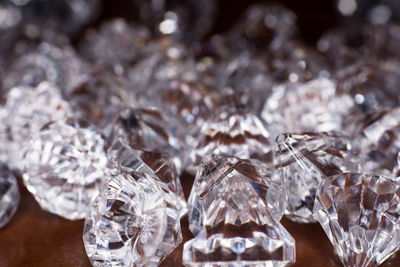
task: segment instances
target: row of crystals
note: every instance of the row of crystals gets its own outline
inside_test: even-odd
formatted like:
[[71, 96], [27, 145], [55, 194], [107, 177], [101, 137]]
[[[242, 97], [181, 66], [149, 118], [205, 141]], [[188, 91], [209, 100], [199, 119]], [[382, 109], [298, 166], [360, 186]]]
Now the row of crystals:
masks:
[[[27, 40], [20, 41], [12, 55], [16, 58], [5, 71], [3, 85], [8, 90], [4, 105], [1, 109], [0, 158], [12, 168], [22, 172], [24, 184], [44, 209], [72, 220], [86, 218], [84, 240], [88, 255], [94, 266], [156, 265], [182, 242], [180, 218], [186, 214], [186, 204], [179, 178], [182, 170], [197, 174], [188, 205], [190, 228], [196, 237], [185, 244], [183, 262], [189, 266], [228, 265], [232, 263], [255, 266], [284, 266], [295, 261], [295, 241], [279, 222], [284, 213], [296, 222], [321, 222], [345, 266], [364, 266], [381, 263], [398, 248], [398, 184], [394, 181], [399, 171], [399, 107], [398, 86], [397, 24], [359, 26], [365, 41], [356, 49], [346, 40], [352, 36], [345, 31], [327, 33], [318, 44], [318, 49], [328, 55], [326, 59], [294, 38], [295, 15], [280, 7], [255, 6], [249, 9], [244, 19], [226, 35], [212, 38], [210, 46], [188, 46], [170, 37], [154, 38], [145, 27], [116, 20], [103, 25], [99, 31], [88, 31], [80, 46], [81, 59], [65, 38], [53, 34], [46, 42]], [[16, 210], [19, 198], [16, 180], [4, 165], [1, 175], [1, 225], [5, 224]], [[378, 33], [389, 40], [384, 44], [373, 38]], [[365, 175], [357, 172], [378, 174], [383, 176]], [[378, 58], [371, 60], [370, 53]]]

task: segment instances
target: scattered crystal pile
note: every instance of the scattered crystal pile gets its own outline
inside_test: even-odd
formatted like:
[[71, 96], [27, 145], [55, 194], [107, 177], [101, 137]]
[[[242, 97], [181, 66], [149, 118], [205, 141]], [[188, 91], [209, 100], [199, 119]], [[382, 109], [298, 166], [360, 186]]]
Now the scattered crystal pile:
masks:
[[295, 247], [294, 240], [279, 222], [285, 208], [285, 194], [280, 183], [275, 180], [272, 171], [264, 165], [257, 165], [250, 161], [231, 157], [223, 157], [214, 155], [203, 159], [196, 176], [189, 200], [189, 227], [196, 237], [185, 243], [183, 261], [186, 266], [207, 266], [211, 265], [226, 266], [238, 265], [243, 266], [285, 266], [295, 261]]
[[334, 246], [338, 255], [345, 266], [357, 266], [362, 267], [379, 265], [389, 257], [398, 249], [400, 229], [400, 201], [398, 193], [400, 188], [400, 184], [390, 180], [382, 176], [368, 175], [356, 173], [349, 173], [345, 174], [339, 174], [325, 179], [317, 190], [314, 212], [318, 220]]
[[0, 168], [0, 228], [6, 225], [10, 220], [16, 211], [19, 203], [20, 197], [17, 181], [12, 173], [4, 163], [1, 163]]
[[[70, 220], [86, 219], [84, 237], [86, 252], [94, 266], [156, 266], [182, 242], [180, 219], [188, 213], [190, 229], [196, 236], [184, 245], [183, 263], [188, 266], [284, 266], [295, 262], [295, 241], [279, 222], [283, 215], [296, 222], [307, 223], [320, 221], [346, 266], [378, 265], [400, 247], [398, 239], [397, 182], [400, 172], [400, 4], [395, 0], [336, 0], [340, 25], [324, 33], [314, 46], [302, 38], [303, 29], [296, 27], [296, 14], [281, 5], [261, 4], [251, 5], [225, 33], [215, 28], [218, 0], [192, 0], [122, 1], [127, 13], [138, 19], [111, 18], [90, 29], [83, 27], [94, 21], [101, 12], [101, 0], [5, 0], [0, 3], [0, 159], [1, 163], [0, 226], [4, 225], [15, 212], [19, 198], [16, 178], [22, 174], [23, 182], [43, 209]], [[192, 175], [198, 171], [187, 205], [180, 178]]]

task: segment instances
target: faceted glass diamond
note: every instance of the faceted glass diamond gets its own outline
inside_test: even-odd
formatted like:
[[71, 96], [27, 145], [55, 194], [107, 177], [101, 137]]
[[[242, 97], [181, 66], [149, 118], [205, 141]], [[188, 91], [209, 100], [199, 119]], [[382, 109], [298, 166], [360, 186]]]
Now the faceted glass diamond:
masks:
[[168, 126], [170, 122], [170, 118], [167, 119], [165, 116], [156, 109], [150, 108], [129, 108], [121, 111], [118, 117], [115, 121], [112, 131], [108, 138], [110, 143], [119, 138], [121, 138], [128, 144], [132, 146], [138, 144], [148, 148], [151, 148], [166, 152], [173, 156], [174, 161], [180, 173], [182, 166], [180, 155], [181, 144], [173, 132], [171, 132]]
[[177, 208], [174, 204], [168, 202], [165, 191], [160, 188], [157, 182], [158, 178], [151, 174], [134, 171], [127, 173], [121, 173], [115, 176], [107, 183], [93, 203], [89, 214], [86, 219], [83, 238], [87, 254], [93, 266], [155, 266], [182, 242], [180, 219]]
[[125, 172], [138, 171], [146, 173], [151, 173], [153, 177], [157, 178], [156, 182], [159, 186], [167, 195], [169, 202], [174, 203], [181, 217], [187, 213], [186, 206], [186, 201], [183, 192], [177, 169], [171, 157], [166, 153], [157, 150], [147, 149], [138, 145], [128, 146], [120, 139], [113, 143], [107, 152], [108, 163], [107, 164], [111, 175], [116, 175], [122, 170]]
[[396, 168], [397, 156], [400, 151], [400, 108], [395, 108], [385, 112], [376, 113], [374, 117], [367, 119], [362, 127], [360, 135], [358, 137], [360, 140], [360, 144], [362, 148], [362, 172], [375, 173], [388, 177], [395, 178], [397, 174]]
[[75, 220], [84, 218], [87, 214], [91, 202], [97, 194], [99, 190], [104, 182], [105, 171], [107, 159], [104, 150], [104, 143], [102, 137], [89, 128], [82, 128], [71, 126], [62, 121], [58, 121], [45, 127], [38, 133], [32, 136], [26, 152], [24, 156], [24, 165], [23, 180], [28, 190], [32, 193], [43, 209], [68, 219]]
[[4, 163], [0, 163], [0, 228], [6, 225], [10, 220], [16, 211], [19, 203], [20, 197], [17, 181], [12, 173]]
[[344, 137], [331, 133], [303, 133], [301, 134], [281, 134], [277, 137], [276, 146], [276, 156], [277, 160], [276, 165], [280, 173], [280, 177], [287, 188], [288, 194], [288, 204], [286, 214], [291, 220], [304, 223], [315, 222], [313, 210], [315, 194], [318, 186], [326, 177], [347, 171], [354, 171], [358, 170], [358, 161], [356, 149], [352, 147], [350, 141]]
[[240, 108], [224, 107], [217, 111], [216, 114], [203, 124], [200, 130], [200, 134], [193, 150], [190, 154], [188, 165], [188, 171], [194, 171], [204, 156], [211, 153], [219, 155], [226, 155], [246, 159], [256, 159], [265, 162], [272, 162], [272, 152], [271, 154], [272, 145], [270, 141], [270, 135], [259, 118], [255, 115]]
[[274, 91], [270, 98], [266, 101], [262, 114], [263, 119], [270, 125], [273, 137], [280, 133], [288, 132], [309, 131], [324, 132], [336, 130], [341, 130], [343, 120], [353, 106], [353, 102], [350, 96], [346, 95], [338, 96], [336, 93], [335, 84], [331, 80], [324, 78], [319, 78], [306, 83], [295, 83], [278, 86]]
[[196, 177], [189, 200], [189, 218], [190, 228], [193, 233], [197, 234], [196, 238], [185, 243], [183, 257], [184, 265], [189, 266], [285, 266], [295, 261], [295, 247], [294, 240], [278, 221], [284, 213], [285, 199], [281, 184], [273, 179], [271, 171], [263, 165], [255, 165], [251, 161], [234, 158], [225, 158], [213, 155], [204, 160]]
[[9, 91], [5, 107], [8, 113], [5, 122], [9, 129], [9, 135], [11, 139], [11, 146], [9, 158], [7, 162], [11, 168], [22, 169], [22, 156], [26, 147], [26, 144], [31, 136], [41, 129], [44, 125], [51, 121], [55, 121], [61, 119], [65, 119], [73, 114], [69, 104], [62, 99], [56, 87], [50, 83], [44, 82], [35, 88], [27, 87], [16, 87]]
[[318, 220], [331, 241], [344, 265], [357, 267], [376, 266], [380, 264], [397, 250], [399, 245], [400, 223], [400, 200], [399, 196], [400, 184], [380, 176], [359, 174], [357, 173], [348, 173], [346, 174], [340, 174], [327, 178], [323, 181], [318, 189], [316, 196], [314, 210], [315, 215]]
[[214, 155], [210, 155], [203, 159], [196, 176], [188, 202], [190, 230], [196, 235], [203, 227], [216, 227], [223, 219], [228, 224], [232, 225], [255, 221], [257, 223], [257, 219], [252, 217], [255, 213], [262, 217], [264, 213], [271, 214], [273, 218], [279, 221], [283, 215], [286, 207], [286, 197], [280, 181], [275, 177], [271, 168], [264, 164], [254, 161], [240, 159], [233, 157], [225, 157]]

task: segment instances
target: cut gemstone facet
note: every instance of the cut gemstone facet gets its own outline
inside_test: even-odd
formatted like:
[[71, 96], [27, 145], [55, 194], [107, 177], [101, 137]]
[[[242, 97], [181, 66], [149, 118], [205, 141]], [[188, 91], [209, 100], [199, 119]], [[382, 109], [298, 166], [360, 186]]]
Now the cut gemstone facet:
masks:
[[295, 261], [295, 245], [294, 240], [278, 221], [283, 214], [285, 203], [284, 191], [281, 184], [273, 179], [271, 171], [263, 165], [257, 165], [250, 161], [230, 157], [226, 158], [213, 155], [203, 160], [192, 189], [189, 201], [189, 222], [191, 230], [197, 237], [185, 243], [183, 257], [183, 262], [187, 266], [285, 266]]
[[171, 157], [167, 153], [152, 149], [148, 149], [140, 146], [140, 145], [129, 146], [120, 139], [113, 143], [107, 152], [108, 163], [107, 163], [109, 171], [112, 176], [119, 174], [121, 170], [125, 172], [137, 171], [147, 173], [151, 173], [153, 177], [157, 178], [156, 182], [159, 186], [166, 194], [169, 199], [168, 201], [176, 207], [181, 217], [187, 214], [186, 203], [177, 169]]
[[400, 191], [400, 184], [380, 176], [359, 174], [357, 173], [347, 173], [333, 176], [327, 178], [323, 181], [318, 189], [316, 196], [314, 210], [315, 215], [335, 248], [342, 262], [346, 266], [355, 266], [359, 267], [376, 266], [380, 264], [384, 261], [398, 249], [399, 245], [400, 223], [400, 200], [398, 192]]
[[152, 174], [134, 171], [116, 175], [107, 183], [93, 203], [89, 214], [86, 219], [83, 238], [87, 254], [93, 266], [158, 266], [159, 262], [181, 243], [182, 239], [179, 212], [174, 204], [168, 202], [165, 191], [155, 182], [159, 179]]
[[80, 128], [69, 125], [63, 121], [58, 121], [45, 127], [32, 137], [30, 141], [26, 152], [24, 156], [24, 165], [23, 180], [28, 190], [32, 193], [43, 209], [68, 219], [75, 220], [84, 218], [87, 214], [91, 202], [97, 194], [103, 183], [105, 178], [105, 171], [107, 159], [104, 150], [104, 142], [100, 135], [88, 128]]
[[279, 86], [273, 90], [275, 91], [266, 102], [262, 113], [262, 117], [270, 126], [274, 138], [279, 133], [291, 132], [308, 131], [324, 132], [337, 130], [341, 130], [343, 119], [349, 112], [353, 105], [353, 101], [350, 96], [346, 95], [340, 96], [336, 95], [336, 88], [334, 82], [325, 78], [320, 78], [304, 83], [292, 83]]
[[301, 134], [281, 134], [277, 137], [276, 146], [276, 167], [279, 172], [282, 182], [286, 185], [288, 194], [288, 204], [286, 214], [293, 221], [306, 223], [315, 221], [313, 210], [315, 194], [318, 186], [326, 177], [347, 171], [357, 171], [359, 167], [359, 161], [355, 150], [347, 138], [333, 133], [303, 133]]
[[0, 163], [0, 228], [6, 225], [10, 220], [16, 211], [19, 203], [20, 197], [17, 181], [12, 173], [4, 163]]
[[270, 135], [259, 118], [255, 115], [239, 108], [222, 107], [216, 114], [203, 124], [200, 130], [200, 134], [196, 143], [195, 147], [190, 154], [188, 165], [188, 170], [193, 172], [200, 163], [203, 157], [211, 153], [219, 155], [232, 156], [244, 159], [256, 159], [268, 163], [272, 162], [272, 145], [270, 141]]

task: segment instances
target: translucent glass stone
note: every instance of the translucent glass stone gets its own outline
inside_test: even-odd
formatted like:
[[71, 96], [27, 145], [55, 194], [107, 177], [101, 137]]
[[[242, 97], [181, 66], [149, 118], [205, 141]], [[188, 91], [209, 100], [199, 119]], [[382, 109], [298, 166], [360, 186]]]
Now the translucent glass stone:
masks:
[[42, 42], [38, 45], [34, 45], [32, 48], [28, 47], [25, 51], [17, 53], [16, 58], [8, 69], [4, 83], [4, 87], [8, 89], [13, 87], [22, 85], [34, 87], [38, 86], [42, 82], [50, 82], [58, 86], [64, 95], [68, 96], [75, 91], [79, 90], [89, 79], [89, 68], [87, 64], [79, 58], [72, 46], [70, 46], [67, 41], [65, 45], [62, 41], [60, 45], [52, 44], [48, 42]]
[[345, 174], [340, 174], [326, 178], [319, 187], [316, 196], [314, 210], [316, 217], [325, 231], [337, 252], [344, 266], [356, 267], [376, 266], [380, 264], [393, 254], [398, 248], [399, 244], [400, 224], [399, 220], [400, 214], [400, 201], [398, 193], [400, 188], [400, 184], [380, 176], [359, 174], [357, 173], [349, 173]]
[[295, 245], [294, 240], [278, 221], [284, 213], [285, 207], [285, 194], [281, 184], [273, 178], [272, 169], [268, 169], [265, 165], [258, 165], [251, 161], [229, 157], [227, 158], [213, 155], [204, 159], [196, 177], [189, 200], [189, 222], [191, 231], [196, 234], [195, 238], [185, 243], [183, 255], [184, 266], [285, 266], [295, 261]]
[[22, 15], [19, 9], [12, 5], [3, 1], [0, 5], [0, 9], [2, 14], [0, 21], [0, 55], [5, 55], [10, 49], [15, 40], [17, 39], [20, 31], [19, 30], [20, 24], [21, 26]]
[[262, 216], [266, 213], [270, 214], [275, 220], [279, 221], [283, 215], [286, 207], [286, 201], [285, 190], [282, 189], [282, 184], [273, 173], [273, 168], [265, 164], [253, 160], [246, 160], [233, 157], [226, 157], [214, 155], [210, 155], [203, 159], [196, 175], [195, 181], [191, 191], [188, 203], [189, 217], [189, 228], [195, 234], [199, 233], [202, 228], [210, 226], [215, 227], [223, 218], [227, 224], [240, 224], [252, 221], [257, 219], [251, 217], [255, 214]]
[[80, 128], [76, 126], [72, 126], [61, 120], [50, 124], [42, 129], [31, 138], [24, 156], [24, 164], [23, 179], [26, 187], [33, 195], [43, 209], [68, 219], [75, 220], [84, 218], [88, 214], [90, 204], [105, 181], [105, 172], [107, 160], [104, 150], [104, 142], [100, 135], [88, 128]]
[[107, 66], [116, 71], [125, 65], [134, 63], [143, 57], [143, 50], [150, 40], [150, 31], [145, 27], [126, 22], [125, 20], [118, 18], [102, 24], [99, 31], [91, 30], [86, 32], [80, 45], [81, 50], [84, 56], [92, 62], [101, 66]]
[[304, 223], [316, 222], [313, 212], [315, 194], [319, 185], [323, 180], [332, 175], [348, 171], [357, 171], [359, 168], [359, 161], [357, 149], [353, 148], [349, 140], [342, 136], [332, 133], [302, 133], [294, 134], [281, 134], [277, 137], [276, 144], [276, 167], [283, 182], [286, 186], [288, 194], [288, 205], [286, 211], [286, 215], [293, 221]]
[[0, 163], [0, 228], [5, 226], [11, 219], [16, 211], [19, 203], [20, 197], [17, 181], [12, 173], [4, 163]]
[[337, 95], [335, 83], [331, 80], [324, 78], [319, 78], [309, 82], [303, 83], [291, 83], [278, 86], [275, 88], [273, 94], [267, 99], [262, 113], [262, 117], [268, 124], [273, 137], [280, 133], [289, 132], [312, 131], [320, 132], [337, 131], [341, 131], [344, 120], [344, 117], [348, 115], [354, 104], [352, 98], [347, 95]]
[[5, 119], [5, 123], [9, 128], [9, 136], [11, 140], [10, 147], [10, 153], [7, 164], [12, 168], [22, 169], [22, 156], [26, 147], [26, 144], [31, 136], [41, 129], [44, 125], [51, 121], [55, 121], [61, 119], [65, 119], [73, 114], [69, 104], [62, 99], [57, 88], [48, 82], [44, 82], [33, 88], [24, 86], [11, 89], [8, 93], [7, 101], [5, 105], [8, 114]]
[[378, 113], [374, 116], [364, 121], [364, 124], [362, 125], [361, 132], [358, 137], [362, 149], [361, 153], [362, 159], [362, 171], [368, 173], [376, 173], [384, 176], [393, 178], [397, 177], [397, 156], [400, 150], [400, 108], [395, 108], [388, 111]]
[[157, 178], [156, 182], [160, 187], [168, 196], [169, 200], [177, 209], [181, 217], [187, 213], [186, 202], [183, 192], [182, 186], [179, 177], [178, 171], [173, 161], [173, 158], [166, 153], [153, 149], [148, 149], [139, 145], [128, 146], [120, 139], [113, 143], [111, 147], [107, 151], [108, 167], [109, 171], [112, 176], [118, 175], [121, 170], [125, 172], [137, 171], [152, 174], [152, 176]]
[[121, 112], [114, 122], [113, 127], [108, 139], [110, 143], [119, 138], [121, 138], [128, 144], [132, 146], [138, 144], [148, 148], [156, 149], [161, 151], [165, 151], [171, 155], [180, 173], [182, 167], [180, 150], [181, 144], [174, 133], [169, 129], [170, 118], [165, 117], [159, 110], [152, 108], [128, 108], [121, 111]]
[[154, 174], [132, 171], [114, 176], [104, 187], [92, 204], [90, 212], [86, 219], [83, 237], [86, 252], [93, 266], [156, 266], [174, 249], [182, 242], [179, 212], [173, 203], [169, 203], [167, 195], [157, 182], [158, 178]]
[[221, 155], [233, 156], [245, 159], [256, 159], [267, 163], [272, 161], [272, 144], [270, 140], [270, 136], [264, 125], [257, 116], [241, 108], [222, 107], [210, 118], [202, 126], [194, 148], [190, 154], [189, 159], [186, 166], [189, 171], [194, 172], [196, 168], [200, 163], [203, 157], [211, 153]]

